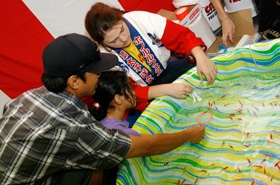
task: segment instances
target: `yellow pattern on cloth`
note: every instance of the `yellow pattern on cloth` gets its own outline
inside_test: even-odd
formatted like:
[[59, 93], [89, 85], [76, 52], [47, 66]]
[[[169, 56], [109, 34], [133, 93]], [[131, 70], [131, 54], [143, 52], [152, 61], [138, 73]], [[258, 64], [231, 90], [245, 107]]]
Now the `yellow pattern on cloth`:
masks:
[[145, 59], [141, 54], [135, 45], [132, 41], [131, 39], [131, 43], [130, 46], [129, 46], [125, 48], [122, 48], [132, 56], [143, 65], [151, 72], [154, 74], [149, 65], [147, 64]]

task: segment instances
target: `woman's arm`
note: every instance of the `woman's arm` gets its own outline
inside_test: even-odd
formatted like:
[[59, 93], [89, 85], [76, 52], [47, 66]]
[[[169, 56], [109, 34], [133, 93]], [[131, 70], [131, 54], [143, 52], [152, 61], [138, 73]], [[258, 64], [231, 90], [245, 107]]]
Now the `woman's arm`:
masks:
[[190, 55], [191, 50], [195, 47], [200, 46], [202, 47], [205, 52], [207, 48], [203, 41], [199, 38], [195, 36], [194, 32], [193, 32], [189, 29], [188, 28], [167, 19], [166, 24], [162, 38], [160, 40], [164, 45], [167, 49], [171, 50], [177, 53], [184, 54], [190, 61], [194, 62], [194, 60]]
[[152, 86], [145, 86], [143, 87], [139, 85], [137, 85], [132, 82], [136, 97], [137, 97], [136, 102], [136, 107], [133, 108], [140, 111], [144, 111], [145, 109], [148, 105], [148, 101], [152, 100], [157, 97], [167, 95], [169, 95], [176, 98], [186, 98], [188, 94], [192, 93], [192, 87], [189, 85], [181, 83], [176, 83], [164, 84]]
[[231, 43], [234, 43], [235, 30], [235, 26], [233, 22], [229, 17], [227, 13], [225, 12], [224, 7], [221, 2], [220, 0], [211, 0], [211, 2], [216, 10], [218, 14], [218, 16], [221, 22], [222, 26], [222, 31], [223, 35], [222, 38], [222, 42], [225, 47], [227, 47], [227, 40], [229, 39]]
[[148, 95], [149, 100], [153, 99], [157, 97], [165, 95], [169, 95], [176, 98], [186, 98], [188, 94], [190, 94], [192, 91], [192, 87], [189, 85], [181, 83], [172, 83], [168, 84], [164, 84], [152, 86], [149, 88]]
[[161, 41], [165, 46], [165, 47], [178, 53], [181, 53], [185, 55], [189, 60], [194, 61], [194, 58], [197, 63], [197, 70], [201, 83], [203, 80], [203, 75], [206, 77], [208, 85], [214, 82], [216, 77], [217, 72], [217, 68], [214, 63], [214, 62], [209, 59], [205, 53], [205, 52], [207, 48], [204, 44], [201, 39], [196, 37], [192, 31], [185, 27], [172, 22], [172, 21], [167, 20], [167, 22], [165, 30], [162, 38]]
[[205, 76], [207, 80], [207, 84], [209, 84], [214, 83], [217, 73], [218, 70], [217, 67], [213, 61], [209, 59], [200, 46], [196, 46], [198, 47], [193, 48], [191, 52], [194, 57], [195, 57], [197, 64], [197, 72], [200, 79], [201, 83], [203, 82], [203, 75]]

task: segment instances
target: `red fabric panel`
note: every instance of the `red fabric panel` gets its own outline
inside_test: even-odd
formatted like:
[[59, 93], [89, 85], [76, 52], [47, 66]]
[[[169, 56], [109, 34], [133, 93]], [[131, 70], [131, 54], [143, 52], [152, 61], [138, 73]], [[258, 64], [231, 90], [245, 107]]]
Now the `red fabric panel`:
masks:
[[42, 85], [40, 78], [43, 71], [42, 58], [41, 60], [42, 52], [46, 45], [54, 39], [39, 21], [26, 6], [22, 1], [14, 0], [4, 0], [0, 2], [0, 20], [1, 24], [0, 39], [0, 71], [1, 69], [0, 78], [0, 89], [11, 98], [14, 98], [27, 90], [38, 87]]
[[118, 0], [120, 4], [121, 4], [125, 11], [141, 10], [150, 12], [155, 13], [156, 13], [161, 9], [169, 10], [170, 11], [174, 11], [175, 9], [174, 5], [172, 4], [172, 0]]
[[132, 84], [133, 88], [133, 89], [135, 92], [135, 96], [137, 97], [136, 102], [136, 107], [133, 108], [137, 110], [138, 110], [142, 112], [143, 112], [148, 105], [149, 105], [148, 98], [148, 93], [150, 86], [143, 86], [137, 85], [132, 81], [133, 80], [129, 78]]

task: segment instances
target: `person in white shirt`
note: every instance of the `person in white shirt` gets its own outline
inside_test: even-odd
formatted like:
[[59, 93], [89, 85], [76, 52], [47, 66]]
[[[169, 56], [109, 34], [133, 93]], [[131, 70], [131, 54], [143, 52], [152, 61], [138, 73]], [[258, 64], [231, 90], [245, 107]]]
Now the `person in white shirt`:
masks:
[[178, 8], [184, 6], [190, 6], [190, 7], [199, 3], [202, 7], [204, 10], [203, 14], [208, 22], [213, 31], [219, 34], [217, 31], [220, 26], [222, 26], [222, 42], [225, 47], [227, 47], [228, 43], [229, 40], [232, 44], [234, 42], [235, 30], [235, 25], [226, 12], [231, 13], [240, 10], [251, 8], [252, 12], [252, 16], [255, 17], [257, 16], [257, 9], [254, 2], [251, 0], [241, 0], [237, 1], [229, 0], [179, 0], [173, 0], [172, 2], [175, 8]]

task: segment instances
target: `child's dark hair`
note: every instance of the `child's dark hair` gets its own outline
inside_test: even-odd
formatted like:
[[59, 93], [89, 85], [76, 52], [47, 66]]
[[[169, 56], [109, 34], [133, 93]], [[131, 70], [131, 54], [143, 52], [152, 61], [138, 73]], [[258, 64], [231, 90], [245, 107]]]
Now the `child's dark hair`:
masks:
[[92, 115], [99, 121], [106, 117], [107, 111], [109, 107], [111, 102], [117, 94], [122, 95], [123, 95], [127, 98], [133, 97], [133, 88], [124, 71], [104, 71], [99, 78], [98, 86], [94, 95], [93, 96], [94, 102], [99, 104], [100, 106], [93, 105], [89, 107], [89, 110]]

